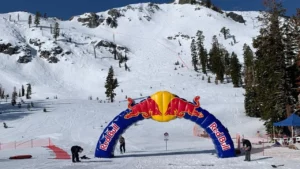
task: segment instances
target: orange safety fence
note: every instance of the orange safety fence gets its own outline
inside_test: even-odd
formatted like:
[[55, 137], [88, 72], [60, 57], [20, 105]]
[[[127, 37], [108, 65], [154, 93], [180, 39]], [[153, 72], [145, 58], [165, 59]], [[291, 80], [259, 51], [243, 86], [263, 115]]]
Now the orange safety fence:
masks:
[[43, 139], [34, 139], [23, 141], [17, 141], [6, 143], [1, 143], [0, 141], [0, 150], [14, 149], [27, 148], [40, 147], [44, 147], [53, 145], [53, 144], [50, 138], [45, 138]]

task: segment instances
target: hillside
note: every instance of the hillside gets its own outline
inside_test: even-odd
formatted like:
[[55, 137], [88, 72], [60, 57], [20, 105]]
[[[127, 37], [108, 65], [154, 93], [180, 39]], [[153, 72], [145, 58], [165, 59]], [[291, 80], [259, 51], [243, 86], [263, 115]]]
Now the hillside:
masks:
[[[97, 13], [99, 21], [103, 21], [97, 28], [90, 28], [82, 23], [89, 15], [88, 13], [74, 17], [68, 21], [59, 21], [61, 35], [55, 44], [49, 27], [55, 25], [55, 18], [41, 19], [41, 29], [32, 24], [30, 29], [27, 22], [30, 13], [19, 12], [0, 15], [0, 29], [3, 33], [0, 43], [5, 44], [9, 43], [13, 46], [20, 46], [20, 54], [10, 55], [0, 53], [1, 83], [11, 94], [12, 86], [20, 88], [22, 84], [31, 83], [33, 87], [34, 97], [39, 98], [54, 95], [61, 97], [77, 97], [86, 98], [91, 95], [104, 99], [104, 84], [108, 69], [112, 65], [120, 84], [117, 94], [117, 100], [123, 100], [126, 94], [135, 97], [150, 94], [154, 91], [162, 89], [170, 90], [176, 93], [181, 92], [185, 87], [185, 93], [193, 93], [198, 86], [192, 83], [200, 83], [201, 75], [197, 77], [192, 68], [190, 50], [191, 38], [195, 36], [197, 30], [202, 30], [205, 37], [205, 47], [209, 50], [211, 46], [212, 35], [217, 35], [219, 41], [228, 51], [237, 53], [241, 62], [243, 62], [242, 49], [244, 43], [250, 44], [253, 37], [258, 34], [258, 28], [255, 18], [259, 12], [241, 12], [247, 24], [238, 23], [226, 16], [201, 6], [169, 4], [163, 4], [158, 6], [149, 4], [137, 4], [117, 9], [113, 12], [106, 11]], [[117, 60], [113, 60], [111, 41], [118, 45], [118, 53], [125, 55], [125, 51], [129, 60], [127, 64], [132, 72], [126, 72], [123, 63], [121, 69]], [[220, 33], [222, 27], [230, 28], [230, 34], [235, 35], [237, 43], [231, 46], [232, 38], [225, 40]], [[117, 17], [117, 28], [111, 28], [104, 20], [112, 15]], [[26, 64], [21, 64], [17, 62], [20, 56], [26, 56], [31, 53], [27, 58], [32, 61]], [[57, 55], [58, 63], [50, 63], [47, 58]], [[184, 67], [174, 71], [176, 60]], [[97, 59], [94, 58], [93, 44], [98, 44], [96, 51]], [[171, 79], [177, 79], [178, 84], [170, 84]], [[159, 82], [149, 86], [149, 81]], [[19, 14], [20, 20], [14, 22]], [[125, 93], [120, 93], [122, 88]], [[41, 43], [41, 51], [38, 50]], [[77, 19], [81, 18], [81, 23]], [[172, 36], [172, 40], [167, 39]], [[10, 14], [12, 19], [9, 21]], [[186, 84], [187, 79], [190, 83]]]

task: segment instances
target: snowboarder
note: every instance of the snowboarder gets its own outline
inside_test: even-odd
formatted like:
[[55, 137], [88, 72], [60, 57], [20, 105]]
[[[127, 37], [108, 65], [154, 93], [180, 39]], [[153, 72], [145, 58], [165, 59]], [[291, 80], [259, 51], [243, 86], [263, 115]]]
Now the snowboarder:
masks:
[[244, 151], [245, 149], [245, 160], [243, 161], [251, 161], [250, 157], [252, 146], [250, 141], [246, 139], [243, 138], [242, 140]]
[[79, 154], [77, 153], [81, 153], [83, 150], [83, 148], [79, 146], [76, 145], [71, 147], [72, 157], [72, 161], [73, 163], [77, 162], [81, 162], [79, 159]]
[[8, 128], [7, 124], [4, 122], [3, 121], [4, 128]]
[[[120, 143], [120, 152], [121, 152], [121, 154], [124, 152], [125, 153], [125, 138], [121, 136], [119, 140]], [[122, 151], [123, 150], [123, 151]]]

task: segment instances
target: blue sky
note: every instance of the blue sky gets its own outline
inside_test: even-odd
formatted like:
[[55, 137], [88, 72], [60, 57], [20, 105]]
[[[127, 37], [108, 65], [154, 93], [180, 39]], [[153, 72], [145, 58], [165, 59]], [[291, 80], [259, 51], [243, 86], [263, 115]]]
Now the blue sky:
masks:
[[[99, 12], [116, 7], [127, 6], [125, 5], [131, 4], [145, 2], [166, 3], [172, 0], [2, 0], [0, 7], [0, 13], [4, 13], [16, 11], [25, 11], [33, 13], [39, 10], [42, 14], [47, 13], [48, 16], [53, 16], [58, 17], [64, 19], [68, 19], [72, 16], [82, 14], [86, 12]], [[213, 3], [218, 6], [225, 10], [263, 10], [262, 0], [212, 0]], [[300, 0], [281, 0], [287, 10], [287, 15], [291, 15], [295, 13], [295, 9], [296, 7], [300, 8]]]

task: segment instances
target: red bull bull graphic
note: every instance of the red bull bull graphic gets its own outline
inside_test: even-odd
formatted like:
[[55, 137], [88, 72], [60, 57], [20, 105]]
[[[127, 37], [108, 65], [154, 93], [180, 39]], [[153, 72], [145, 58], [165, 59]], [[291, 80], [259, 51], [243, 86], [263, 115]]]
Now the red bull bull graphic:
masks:
[[128, 100], [128, 109], [127, 109], [114, 118], [104, 130], [100, 137], [96, 147], [95, 157], [104, 158], [110, 158], [114, 157], [114, 153], [117, 142], [122, 133], [124, 133], [130, 126], [138, 121], [146, 119], [152, 119], [159, 122], [167, 122], [174, 119], [178, 118], [182, 119], [182, 118], [191, 120], [203, 128], [210, 136], [212, 140], [215, 145], [218, 157], [223, 158], [231, 157], [235, 157], [235, 152], [233, 142], [231, 138], [227, 129], [211, 114], [205, 110], [200, 107], [200, 98], [201, 97], [197, 96], [193, 99], [193, 103], [186, 100], [166, 91], [160, 91], [137, 103], [134, 103], [134, 100], [130, 98]]
[[194, 102], [197, 104], [190, 103], [182, 99], [177, 97], [171, 100], [168, 107], [169, 107], [165, 115], [170, 115], [175, 116], [179, 118], [183, 118], [186, 113], [190, 115], [191, 116], [195, 116], [199, 118], [203, 118], [205, 116], [201, 113], [203, 112], [198, 112], [196, 109], [200, 107], [200, 101], [199, 103], [200, 97], [198, 96], [194, 98]]
[[125, 119], [129, 119], [135, 117], [136, 117], [141, 114], [145, 119], [151, 118], [153, 116], [158, 115], [162, 115], [162, 114], [159, 110], [158, 106], [155, 101], [150, 98], [148, 98], [140, 102], [140, 103], [133, 106], [131, 105], [134, 103], [133, 99], [129, 98], [128, 99], [128, 108], [131, 112], [125, 115], [124, 117]]

